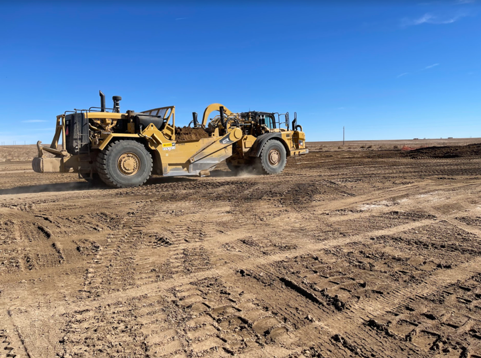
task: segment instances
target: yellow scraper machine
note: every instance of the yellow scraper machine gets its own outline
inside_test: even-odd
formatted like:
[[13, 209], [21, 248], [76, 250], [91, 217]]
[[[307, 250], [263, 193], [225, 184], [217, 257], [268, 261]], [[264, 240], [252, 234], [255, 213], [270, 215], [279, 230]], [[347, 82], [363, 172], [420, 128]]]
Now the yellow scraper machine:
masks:
[[[104, 95], [100, 90], [101, 106], [82, 110], [69, 111], [57, 116], [55, 136], [50, 146], [43, 146], [38, 142], [38, 156], [33, 159], [32, 165], [35, 172], [75, 172], [88, 181], [100, 180], [112, 187], [134, 187], [144, 184], [152, 174], [167, 176], [196, 175], [206, 175], [225, 159], [229, 168], [235, 172], [248, 169], [260, 174], [277, 174], [283, 171], [288, 156], [295, 156], [308, 153], [305, 143], [305, 135], [296, 118], [290, 123], [288, 114], [253, 111], [234, 113], [218, 103], [210, 105], [205, 109], [201, 123], [197, 120], [197, 113], [193, 112], [193, 118], [188, 127], [175, 128], [175, 106], [157, 108], [140, 112], [130, 111], [120, 113], [120, 96], [113, 96], [113, 108], [106, 108]], [[215, 111], [220, 112], [207, 123], [210, 114]], [[44, 156], [45, 151], [54, 155]]]

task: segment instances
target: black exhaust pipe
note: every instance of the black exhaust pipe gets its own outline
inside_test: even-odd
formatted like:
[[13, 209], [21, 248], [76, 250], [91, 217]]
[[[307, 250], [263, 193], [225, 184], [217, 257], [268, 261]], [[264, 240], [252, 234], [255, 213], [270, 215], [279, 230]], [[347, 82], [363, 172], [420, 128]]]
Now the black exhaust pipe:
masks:
[[220, 119], [221, 123], [224, 128], [225, 129], [226, 129], [226, 125], [224, 117], [224, 108], [225, 107], [221, 106], [219, 108], [220, 115]]
[[101, 99], [101, 105], [100, 103], [101, 111], [101, 112], [105, 112], [106, 107], [105, 106], [105, 95], [101, 92], [103, 91], [99, 90], [99, 94]]
[[199, 126], [198, 119], [198, 114], [195, 112], [191, 113], [193, 114], [193, 122], [194, 128], [197, 128]]
[[114, 96], [112, 97], [113, 101], [113, 112], [116, 113], [120, 113], [120, 102], [122, 98], [121, 96]]

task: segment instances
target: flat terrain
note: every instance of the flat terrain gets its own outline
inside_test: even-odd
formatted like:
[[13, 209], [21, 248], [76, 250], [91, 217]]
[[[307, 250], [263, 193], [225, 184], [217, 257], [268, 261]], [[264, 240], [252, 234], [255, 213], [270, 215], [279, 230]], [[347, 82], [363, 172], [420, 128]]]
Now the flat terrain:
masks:
[[381, 142], [310, 143], [311, 154], [289, 161], [285, 171], [279, 176], [233, 176], [223, 164], [207, 178], [153, 178], [143, 187], [119, 190], [92, 187], [73, 174], [34, 174], [30, 169], [29, 158], [35, 155], [35, 146], [0, 148], [0, 200], [0, 357], [438, 357], [481, 358], [481, 158], [479, 145], [459, 148], [426, 148], [415, 151], [400, 151], [401, 146], [455, 145], [481, 142], [474, 140]]

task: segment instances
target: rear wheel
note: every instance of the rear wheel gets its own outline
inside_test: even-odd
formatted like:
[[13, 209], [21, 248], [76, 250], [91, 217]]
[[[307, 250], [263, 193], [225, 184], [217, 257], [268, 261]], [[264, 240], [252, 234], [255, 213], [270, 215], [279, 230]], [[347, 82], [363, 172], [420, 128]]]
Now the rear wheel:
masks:
[[108, 146], [106, 150], [102, 151], [98, 156], [97, 161], [97, 170], [102, 181], [112, 187], [122, 188], [139, 186], [145, 183], [149, 178], [151, 174], [153, 165], [152, 156], [141, 143], [131, 140], [121, 140], [113, 143]]
[[261, 151], [259, 159], [257, 157], [256, 167], [257, 171], [263, 174], [277, 174], [282, 172], [285, 167], [287, 159], [286, 158], [286, 151], [282, 143], [277, 140], [268, 140], [264, 145]]

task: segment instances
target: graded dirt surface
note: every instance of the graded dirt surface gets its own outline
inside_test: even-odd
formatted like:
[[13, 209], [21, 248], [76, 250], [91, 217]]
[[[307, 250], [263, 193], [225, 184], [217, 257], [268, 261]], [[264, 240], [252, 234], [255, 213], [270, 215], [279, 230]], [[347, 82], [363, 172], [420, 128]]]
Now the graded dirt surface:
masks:
[[[370, 142], [353, 144], [310, 143], [311, 154], [296, 159], [290, 158], [283, 174], [275, 176], [232, 176], [223, 163], [209, 178], [153, 178], [143, 187], [128, 189], [93, 188], [73, 174], [39, 174], [29, 171], [29, 162], [4, 162], [0, 168], [0, 357], [423, 357], [481, 357], [481, 157], [474, 155], [450, 157], [425, 154], [412, 157], [397, 144]], [[424, 143], [418, 146], [431, 147], [437, 143]], [[36, 155], [34, 146], [24, 149]]]

